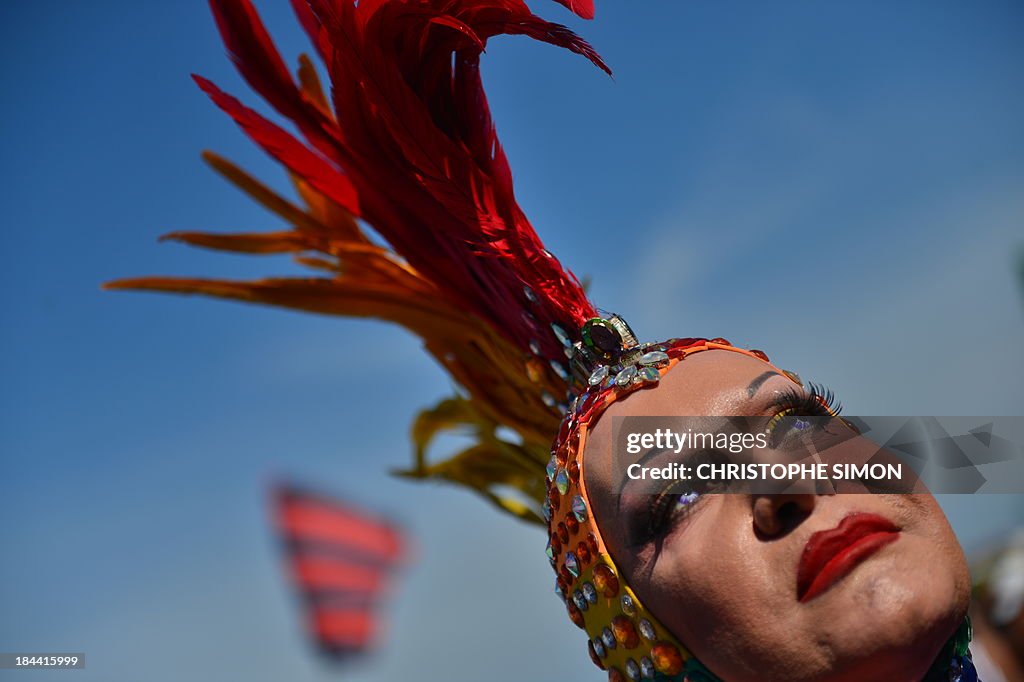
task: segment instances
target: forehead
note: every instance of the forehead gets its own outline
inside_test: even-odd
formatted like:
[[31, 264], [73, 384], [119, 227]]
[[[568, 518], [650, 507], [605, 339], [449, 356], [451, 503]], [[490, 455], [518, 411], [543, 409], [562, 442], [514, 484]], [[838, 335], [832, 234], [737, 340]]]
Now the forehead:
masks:
[[595, 433], [611, 421], [606, 417], [647, 415], [664, 416], [732, 415], [748, 398], [748, 386], [767, 372], [776, 372], [768, 363], [744, 354], [722, 350], [712, 350], [694, 354], [672, 368], [661, 380], [656, 389], [638, 392], [610, 406], [596, 426]]
[[742, 415], [750, 412], [750, 396], [752, 384], [761, 391], [782, 390], [793, 387], [793, 383], [761, 360], [739, 353], [720, 350], [712, 350], [693, 354], [667, 372], [656, 388], [637, 392], [609, 406], [588, 435], [583, 456], [588, 482], [607, 480], [611, 465], [612, 425], [614, 417], [635, 416], [665, 416]]

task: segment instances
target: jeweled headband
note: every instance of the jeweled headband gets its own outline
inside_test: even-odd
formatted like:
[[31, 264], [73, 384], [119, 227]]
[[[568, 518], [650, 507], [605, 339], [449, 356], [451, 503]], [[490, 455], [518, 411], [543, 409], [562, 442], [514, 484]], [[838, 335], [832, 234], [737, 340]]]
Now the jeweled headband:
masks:
[[[648, 610], [622, 576], [604, 542], [601, 531], [593, 516], [585, 479], [586, 462], [583, 455], [588, 434], [604, 411], [612, 404], [638, 391], [655, 388], [663, 375], [691, 354], [709, 350], [724, 350], [740, 353], [771, 364], [763, 351], [739, 349], [724, 339], [674, 339], [661, 343], [640, 345], [626, 322], [616, 315], [606, 319], [592, 319], [583, 328], [580, 342], [566, 344], [579, 374], [586, 374], [585, 390], [576, 396], [561, 424], [547, 468], [549, 489], [543, 512], [550, 528], [546, 553], [556, 574], [555, 593], [565, 601], [569, 619], [588, 634], [587, 649], [594, 664], [608, 672], [609, 681], [666, 679], [708, 682], [716, 679]], [[797, 375], [772, 367], [799, 384]]]
[[[536, 17], [521, 0], [291, 0], [298, 18], [328, 74], [331, 87], [325, 92], [313, 61], [303, 54], [294, 78], [248, 0], [210, 0], [212, 11], [231, 58], [248, 84], [298, 132], [298, 137], [196, 75], [196, 83], [256, 144], [284, 166], [300, 201], [286, 198], [224, 158], [208, 152], [203, 157], [219, 173], [285, 221], [290, 228], [273, 232], [233, 234], [174, 232], [166, 238], [205, 248], [253, 254], [288, 254], [317, 275], [242, 282], [194, 278], [148, 277], [115, 281], [106, 287], [198, 294], [344, 316], [371, 317], [396, 322], [416, 334], [458, 385], [457, 392], [418, 414], [413, 426], [415, 463], [404, 476], [453, 482], [475, 491], [500, 508], [526, 521], [549, 525], [549, 552], [570, 617], [588, 632], [590, 653], [611, 678], [713, 679], [638, 600], [614, 565], [589, 510], [581, 456], [588, 428], [610, 402], [657, 384], [662, 374], [691, 353], [717, 348], [768, 359], [760, 352], [737, 349], [721, 340], [680, 339], [655, 346], [640, 346], [626, 324], [616, 316], [601, 318], [580, 284], [542, 244], [514, 197], [511, 171], [494, 129], [480, 77], [479, 60], [489, 38], [503, 34], [523, 35], [569, 49], [611, 73], [594, 49], [565, 27]], [[428, 448], [439, 432], [470, 429], [474, 444], [446, 459], [430, 460]], [[586, 19], [593, 16], [593, 0], [556, 0]], [[558, 433], [551, 465], [551, 435]]]

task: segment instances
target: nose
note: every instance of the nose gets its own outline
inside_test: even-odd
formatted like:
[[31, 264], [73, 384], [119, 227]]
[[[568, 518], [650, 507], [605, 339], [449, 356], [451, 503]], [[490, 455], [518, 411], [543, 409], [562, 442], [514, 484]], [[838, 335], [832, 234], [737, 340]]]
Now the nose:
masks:
[[753, 500], [752, 516], [755, 529], [759, 535], [769, 539], [779, 538], [787, 534], [796, 528], [813, 513], [817, 502], [817, 495], [810, 493], [797, 493], [795, 494], [772, 494], [756, 495]]

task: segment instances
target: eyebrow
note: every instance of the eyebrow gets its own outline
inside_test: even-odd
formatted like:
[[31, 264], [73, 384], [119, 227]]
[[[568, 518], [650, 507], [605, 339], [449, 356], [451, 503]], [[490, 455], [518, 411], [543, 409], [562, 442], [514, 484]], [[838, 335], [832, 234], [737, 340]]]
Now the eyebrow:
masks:
[[760, 387], [769, 379], [774, 376], [781, 376], [778, 372], [772, 371], [766, 371], [757, 377], [748, 385], [747, 390], [748, 397], [752, 398], [757, 392]]
[[[653, 448], [645, 453], [635, 463], [640, 464], [642, 467], [655, 457], [667, 452], [672, 452], [671, 448]], [[620, 482], [618, 488], [619, 505], [621, 506], [621, 496], [624, 489], [630, 480], [631, 480], [625, 472]], [[686, 451], [682, 453], [684, 457], [692, 457], [700, 451]]]

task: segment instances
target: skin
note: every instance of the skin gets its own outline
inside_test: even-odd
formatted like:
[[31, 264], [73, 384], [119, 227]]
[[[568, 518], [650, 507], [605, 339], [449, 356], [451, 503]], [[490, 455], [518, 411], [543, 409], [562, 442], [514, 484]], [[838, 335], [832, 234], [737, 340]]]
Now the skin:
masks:
[[[657, 390], [638, 392], [610, 407], [591, 432], [584, 455], [584, 474], [594, 512], [611, 555], [643, 603], [710, 669], [727, 682], [774, 680], [833, 682], [873, 679], [919, 681], [968, 611], [970, 584], [965, 557], [938, 505], [930, 494], [816, 494], [810, 488], [777, 495], [704, 495], [684, 513], [675, 515], [662, 534], [652, 538], [635, 523], [651, 507], [651, 494], [629, 494], [629, 483], [619, 496], [623, 473], [612, 462], [612, 416], [771, 415], [770, 401], [796, 385], [782, 375], [763, 376], [770, 366], [753, 358], [727, 351], [706, 351], [688, 358], [663, 377]], [[876, 513], [900, 526], [900, 538], [869, 557], [821, 595], [804, 603], [797, 600], [795, 573], [806, 543], [813, 533], [835, 528], [845, 516], [855, 512]]]

